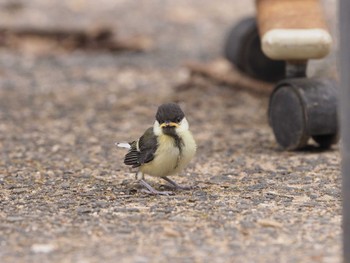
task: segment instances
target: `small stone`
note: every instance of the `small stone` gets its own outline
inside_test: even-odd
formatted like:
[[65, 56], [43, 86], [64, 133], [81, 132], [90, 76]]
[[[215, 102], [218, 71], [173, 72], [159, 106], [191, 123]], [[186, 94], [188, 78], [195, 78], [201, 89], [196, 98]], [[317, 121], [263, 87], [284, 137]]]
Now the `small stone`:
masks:
[[66, 189], [68, 189], [70, 186], [71, 185], [67, 182], [65, 182], [61, 184], [61, 188]]
[[278, 228], [282, 228], [282, 224], [274, 220], [266, 219], [261, 219], [257, 221], [257, 223], [264, 227], [271, 227]]
[[165, 227], [167, 228], [164, 228], [164, 234], [169, 237], [179, 237], [180, 235], [181, 234], [177, 231], [169, 227]]
[[56, 144], [57, 145], [52, 146], [51, 151], [54, 153], [58, 152], [60, 150], [60, 146]]
[[20, 221], [24, 220], [24, 218], [20, 216], [8, 216], [7, 219], [7, 221], [12, 222]]
[[104, 201], [97, 201], [93, 204], [91, 204], [95, 207], [98, 207], [103, 208], [108, 207], [109, 203]]
[[137, 208], [117, 208], [113, 211], [123, 213], [137, 213], [141, 211]]
[[92, 209], [87, 207], [79, 207], [76, 209], [77, 213], [82, 214], [87, 213], [91, 213], [92, 211]]
[[31, 247], [31, 251], [35, 253], [42, 253], [46, 254], [51, 252], [55, 250], [56, 248], [56, 246], [52, 244], [33, 244]]

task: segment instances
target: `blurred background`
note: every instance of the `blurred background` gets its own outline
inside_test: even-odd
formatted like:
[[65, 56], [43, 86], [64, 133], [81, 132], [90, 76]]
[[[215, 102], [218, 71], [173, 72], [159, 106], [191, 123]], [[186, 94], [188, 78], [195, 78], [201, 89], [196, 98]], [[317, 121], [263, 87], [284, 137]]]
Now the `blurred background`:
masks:
[[[284, 152], [277, 147], [267, 121], [268, 95], [248, 92], [239, 85], [225, 85], [206, 79], [193, 79], [186, 65], [191, 62], [209, 63], [221, 57], [227, 32], [242, 18], [255, 15], [254, 1], [216, 0], [55, 0], [0, 0], [0, 262], [171, 262], [265, 262], [339, 262], [341, 233], [340, 160], [338, 146], [327, 152]], [[123, 165], [124, 152], [115, 149], [114, 142], [135, 140], [152, 123], [158, 105], [168, 101], [177, 101], [185, 111], [198, 145], [198, 154], [187, 170], [176, 181], [182, 184], [192, 184], [200, 187], [195, 191], [178, 193], [173, 197], [145, 197], [139, 192], [134, 180], [134, 173]], [[333, 51], [326, 59], [312, 62], [309, 70], [311, 76], [336, 76], [336, 55], [337, 45], [336, 0], [322, 0], [327, 19], [334, 39]], [[157, 179], [148, 179], [157, 188], [162, 187]], [[267, 84], [254, 82], [249, 84], [264, 88]]]

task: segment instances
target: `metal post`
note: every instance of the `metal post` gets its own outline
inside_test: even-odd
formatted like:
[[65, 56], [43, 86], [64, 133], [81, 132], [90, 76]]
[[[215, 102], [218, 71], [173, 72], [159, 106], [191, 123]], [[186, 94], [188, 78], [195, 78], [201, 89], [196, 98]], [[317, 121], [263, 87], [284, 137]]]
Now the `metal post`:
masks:
[[350, 263], [350, 1], [346, 0], [339, 0], [339, 25], [340, 47], [339, 59], [340, 71], [340, 114], [341, 126], [342, 148], [342, 176], [343, 206], [343, 257], [344, 263]]
[[286, 77], [289, 78], [300, 78], [298, 77], [304, 78], [306, 77], [307, 65], [307, 61], [287, 61], [286, 66], [285, 73], [286, 71]]

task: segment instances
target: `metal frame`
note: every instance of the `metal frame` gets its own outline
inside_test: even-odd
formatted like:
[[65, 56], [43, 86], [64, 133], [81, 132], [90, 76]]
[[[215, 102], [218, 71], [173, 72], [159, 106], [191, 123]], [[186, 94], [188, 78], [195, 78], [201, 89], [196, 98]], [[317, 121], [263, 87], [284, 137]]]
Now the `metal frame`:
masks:
[[306, 78], [307, 66], [308, 61], [287, 61], [286, 63], [286, 67], [285, 72], [286, 78]]
[[342, 179], [343, 207], [343, 263], [350, 263], [350, 73], [349, 75], [350, 69], [350, 1], [346, 0], [339, 0], [339, 20], [340, 50], [339, 54], [340, 78], [340, 117], [341, 125], [342, 147]]

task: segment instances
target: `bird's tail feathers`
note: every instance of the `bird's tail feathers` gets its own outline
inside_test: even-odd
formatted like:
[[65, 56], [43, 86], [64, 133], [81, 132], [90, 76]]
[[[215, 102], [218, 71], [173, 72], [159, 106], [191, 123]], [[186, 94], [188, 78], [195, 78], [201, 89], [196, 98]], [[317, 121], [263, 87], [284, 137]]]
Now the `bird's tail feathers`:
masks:
[[117, 142], [114, 144], [118, 147], [128, 149], [130, 150], [131, 149], [131, 145], [129, 143], [123, 142], [119, 143]]

